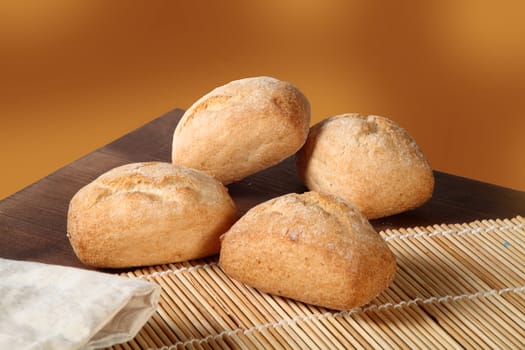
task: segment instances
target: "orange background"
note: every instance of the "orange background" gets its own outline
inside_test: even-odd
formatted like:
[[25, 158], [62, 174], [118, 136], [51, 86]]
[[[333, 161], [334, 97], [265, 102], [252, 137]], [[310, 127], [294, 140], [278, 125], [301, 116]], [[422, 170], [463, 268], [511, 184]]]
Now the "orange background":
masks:
[[204, 93], [231, 80], [249, 76], [270, 75], [294, 83], [309, 97], [314, 121], [345, 112], [385, 115], [397, 121], [416, 139], [435, 169], [519, 189], [525, 190], [525, 22], [522, 17], [525, 7], [521, 1], [371, 1], [367, 0], [301, 1], [88, 1], [56, 0], [25, 2], [12, 0], [0, 2], [0, 158], [1, 170], [0, 199], [175, 107], [187, 108]]

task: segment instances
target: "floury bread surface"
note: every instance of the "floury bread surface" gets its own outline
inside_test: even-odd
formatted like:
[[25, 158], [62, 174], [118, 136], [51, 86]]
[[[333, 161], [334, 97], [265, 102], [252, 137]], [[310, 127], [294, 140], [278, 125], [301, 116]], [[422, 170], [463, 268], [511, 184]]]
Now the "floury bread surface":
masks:
[[185, 112], [174, 133], [172, 152], [172, 163], [201, 170], [210, 174], [225, 184], [233, 182], [278, 163], [296, 152], [304, 143], [308, 134], [310, 118], [310, 107], [307, 98], [292, 84], [269, 77], [255, 77], [233, 81], [215, 89], [198, 100]]
[[129, 164], [112, 169], [78, 191], [70, 202], [68, 214], [68, 235], [72, 246], [79, 259], [86, 264], [101, 267], [113, 268], [159, 264], [194, 259], [218, 253], [220, 248], [219, 237], [229, 228], [236, 218], [236, 208], [225, 187], [218, 181], [203, 172], [183, 167], [174, 167], [171, 163], [150, 162]]
[[291, 298], [304, 302], [334, 309], [348, 309], [367, 303], [390, 285], [396, 271], [395, 258], [386, 243], [374, 230], [367, 220], [351, 204], [339, 198], [311, 191], [303, 194], [290, 194], [275, 198], [252, 208], [231, 227], [221, 238], [220, 263], [228, 275], [241, 282], [266, 292]]
[[412, 137], [396, 123], [387, 118], [378, 116], [365, 116], [357, 114], [344, 114], [325, 119], [311, 128], [307, 141], [296, 157], [298, 174], [309, 189], [339, 196], [351, 202], [369, 219], [396, 214], [420, 206], [432, 196], [434, 185], [433, 172], [427, 160]]

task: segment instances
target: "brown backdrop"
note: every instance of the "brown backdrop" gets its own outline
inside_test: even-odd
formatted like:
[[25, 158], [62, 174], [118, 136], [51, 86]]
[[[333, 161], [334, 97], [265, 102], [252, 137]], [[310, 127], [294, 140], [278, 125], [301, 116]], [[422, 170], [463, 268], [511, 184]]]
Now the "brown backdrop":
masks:
[[67, 163], [175, 107], [186, 108], [199, 97], [214, 87], [237, 78], [259, 75], [270, 75], [294, 83], [310, 98], [314, 122], [346, 111], [388, 116], [397, 121], [414, 136], [436, 169], [525, 190], [525, 27], [523, 2], [445, 1], [229, 1], [34, 1], [32, 5], [12, 0], [0, 3], [0, 103], [1, 109], [0, 148], [1, 179], [0, 199]]

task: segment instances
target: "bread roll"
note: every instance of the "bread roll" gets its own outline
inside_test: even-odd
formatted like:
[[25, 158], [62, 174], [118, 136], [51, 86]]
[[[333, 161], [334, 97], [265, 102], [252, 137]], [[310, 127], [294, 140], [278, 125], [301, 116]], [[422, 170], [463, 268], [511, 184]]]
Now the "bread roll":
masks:
[[406, 131], [393, 121], [379, 116], [365, 116], [357, 114], [343, 114], [326, 119], [312, 127], [307, 141], [297, 155], [297, 172], [309, 189], [339, 196], [351, 202], [369, 219], [392, 215], [420, 206], [432, 196], [434, 185], [434, 177], [430, 165], [414, 140]]
[[289, 83], [269, 77], [256, 77], [233, 81], [215, 89], [198, 100], [185, 112], [174, 133], [172, 152], [172, 163], [201, 170], [210, 174], [225, 184], [233, 182], [271, 166], [292, 155], [303, 145], [308, 134], [310, 118], [310, 109], [308, 100], [298, 89]]
[[236, 208], [225, 187], [210, 176], [197, 170], [181, 167], [174, 167], [171, 163], [151, 162], [129, 164], [112, 169], [78, 191], [71, 200], [68, 213], [68, 235], [72, 246], [79, 259], [86, 264], [101, 267], [117, 268], [159, 264], [194, 259], [218, 253], [220, 248], [219, 236], [229, 228], [236, 218]]
[[367, 220], [349, 203], [339, 198], [311, 191], [303, 194], [289, 194], [270, 200], [252, 208], [231, 227], [221, 238], [220, 263], [227, 274], [241, 282], [266, 292], [333, 309], [349, 309], [367, 303], [389, 286], [394, 277], [396, 269], [395, 258], [386, 243], [374, 230]]

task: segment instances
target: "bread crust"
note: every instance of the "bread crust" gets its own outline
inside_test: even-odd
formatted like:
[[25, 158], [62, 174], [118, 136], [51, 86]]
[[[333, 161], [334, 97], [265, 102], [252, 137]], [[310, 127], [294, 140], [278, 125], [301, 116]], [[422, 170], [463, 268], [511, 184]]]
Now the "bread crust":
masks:
[[331, 117], [318, 123], [311, 128], [307, 141], [297, 155], [296, 160], [298, 174], [309, 189], [339, 196], [351, 202], [369, 219], [392, 215], [420, 206], [432, 197], [434, 185], [434, 177], [430, 165], [413, 138], [398, 124], [387, 118], [373, 115], [367, 116], [354, 113]]
[[220, 262], [226, 273], [236, 280], [269, 293], [284, 296], [304, 302], [334, 309], [349, 309], [367, 303], [387, 287], [393, 280], [396, 269], [395, 258], [386, 243], [374, 230], [367, 220], [349, 203], [339, 198], [312, 191], [302, 194], [288, 194], [265, 202], [253, 208], [237, 221], [221, 238]]
[[308, 134], [310, 119], [310, 107], [307, 98], [292, 84], [269, 77], [252, 77], [233, 81], [215, 89], [199, 99], [185, 112], [174, 133], [172, 152], [172, 163], [201, 170], [210, 174], [225, 184], [233, 182], [278, 163], [296, 152], [304, 143]]
[[219, 236], [229, 228], [236, 218], [236, 208], [225, 187], [219, 182], [208, 175], [199, 171], [161, 162], [131, 163], [115, 168], [105, 173], [78, 191], [70, 201], [67, 226], [69, 240], [78, 258], [87, 265], [115, 268], [160, 264], [199, 258], [218, 253], [220, 248]]

